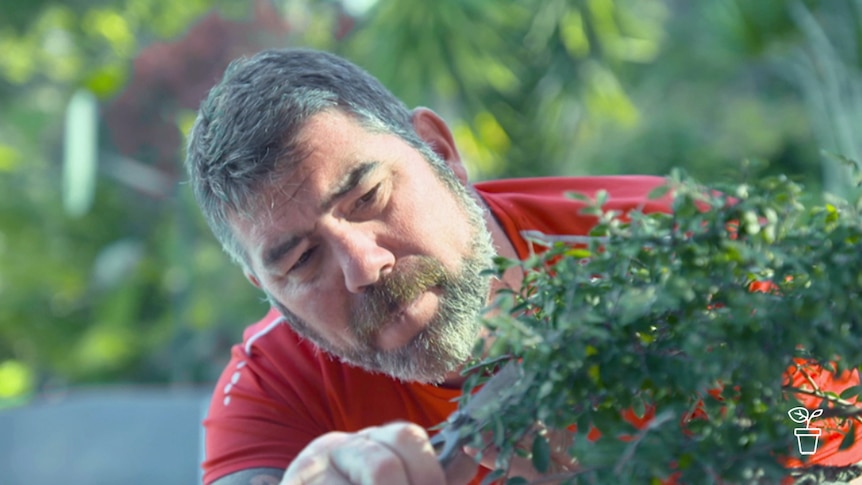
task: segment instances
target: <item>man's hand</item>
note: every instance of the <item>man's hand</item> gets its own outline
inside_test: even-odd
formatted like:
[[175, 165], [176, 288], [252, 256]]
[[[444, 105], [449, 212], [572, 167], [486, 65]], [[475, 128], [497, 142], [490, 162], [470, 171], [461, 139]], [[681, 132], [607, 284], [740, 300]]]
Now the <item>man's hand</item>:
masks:
[[476, 473], [477, 465], [466, 455], [458, 459], [445, 471], [441, 468], [426, 432], [422, 427], [409, 423], [394, 423], [379, 427], [367, 428], [355, 433], [332, 432], [315, 439], [292, 462], [281, 481], [281, 485], [346, 484], [357, 485], [387, 484], [400, 485], [436, 485], [440, 484], [459, 485], [466, 484]]

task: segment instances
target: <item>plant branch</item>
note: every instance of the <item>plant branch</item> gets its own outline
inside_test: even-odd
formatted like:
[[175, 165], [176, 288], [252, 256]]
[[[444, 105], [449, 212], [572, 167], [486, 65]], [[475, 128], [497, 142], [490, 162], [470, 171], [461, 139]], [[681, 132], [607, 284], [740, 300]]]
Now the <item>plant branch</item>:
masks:
[[835, 406], [842, 409], [828, 408], [819, 408], [824, 410], [821, 418], [837, 417], [848, 418], [853, 418], [862, 424], [862, 407], [843, 399], [829, 395], [816, 388], [812, 390], [790, 386], [783, 386], [784, 390], [796, 393], [807, 395], [824, 399]]

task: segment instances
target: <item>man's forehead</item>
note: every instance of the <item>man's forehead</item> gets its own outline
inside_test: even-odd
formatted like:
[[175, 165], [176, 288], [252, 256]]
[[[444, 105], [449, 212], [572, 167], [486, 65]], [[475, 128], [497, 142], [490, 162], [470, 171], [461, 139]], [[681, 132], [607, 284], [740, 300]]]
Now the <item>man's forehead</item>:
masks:
[[275, 176], [257, 191], [257, 195], [246, 210], [231, 217], [232, 224], [244, 246], [251, 251], [264, 248], [287, 234], [293, 234], [309, 230], [313, 221], [320, 213], [328, 210], [340, 197], [344, 196], [358, 186], [365, 177], [380, 166], [380, 162], [356, 160], [350, 163], [342, 163], [334, 170], [329, 170], [330, 174], [324, 174], [324, 169], [318, 166], [304, 164], [292, 171]]
[[368, 145], [367, 136], [379, 136], [380, 134], [367, 129], [351, 115], [337, 109], [328, 109], [311, 116], [303, 125], [295, 138], [291, 160], [280, 161], [268, 178], [262, 182], [241, 212], [231, 218], [238, 231], [243, 231], [249, 236], [249, 231], [264, 232], [268, 226], [285, 224], [298, 211], [319, 208], [322, 203], [348, 181], [359, 166], [370, 162], [362, 157], [362, 149]]
[[317, 113], [309, 117], [300, 127], [295, 139], [300, 146], [311, 151], [323, 149], [346, 148], [342, 146], [354, 136], [372, 133], [360, 121], [356, 116], [336, 108], [330, 108]]
[[250, 223], [261, 222], [270, 223], [274, 222], [276, 218], [285, 216], [291, 206], [297, 204], [305, 203], [311, 185], [310, 181], [321, 168], [301, 163], [289, 170], [280, 170], [273, 173], [271, 177], [256, 190], [256, 195], [250, 203], [248, 209], [240, 216]]
[[263, 188], [265, 192], [281, 197], [288, 193], [290, 200], [303, 188], [308, 188], [313, 185], [325, 184], [327, 178], [339, 178], [341, 172], [349, 170], [349, 163], [358, 147], [352, 132], [362, 129], [354, 119], [339, 110], [331, 109], [313, 115], [303, 124], [295, 138], [291, 160], [280, 160], [272, 175]]

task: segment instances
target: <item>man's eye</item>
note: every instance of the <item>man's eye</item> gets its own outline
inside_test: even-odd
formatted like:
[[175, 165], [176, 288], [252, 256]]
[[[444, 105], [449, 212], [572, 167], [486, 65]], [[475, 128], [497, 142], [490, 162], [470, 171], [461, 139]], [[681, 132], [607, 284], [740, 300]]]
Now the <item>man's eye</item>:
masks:
[[368, 204], [373, 202], [376, 198], [379, 191], [380, 183], [373, 188], [358, 199], [356, 204], [357, 208]]
[[298, 259], [288, 271], [292, 272], [301, 268], [308, 262], [315, 251], [317, 247], [313, 247], [303, 252]]

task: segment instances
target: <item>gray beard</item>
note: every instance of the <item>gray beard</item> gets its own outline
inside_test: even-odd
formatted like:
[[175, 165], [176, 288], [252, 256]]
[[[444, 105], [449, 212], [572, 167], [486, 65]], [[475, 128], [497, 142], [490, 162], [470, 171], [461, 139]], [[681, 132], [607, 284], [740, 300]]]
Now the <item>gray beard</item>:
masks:
[[[405, 345], [397, 349], [385, 350], [378, 349], [373, 343], [373, 338], [378, 333], [350, 326], [349, 331], [353, 333], [355, 344], [348, 348], [338, 348], [322, 337], [306, 322], [291, 312], [279, 302], [271, 300], [273, 304], [285, 317], [295, 331], [301, 336], [309, 340], [322, 350], [345, 362], [373, 372], [383, 373], [401, 380], [431, 383], [442, 383], [447, 375], [469, 360], [482, 327], [480, 312], [485, 305], [490, 286], [489, 278], [480, 274], [490, 267], [476, 258], [468, 258], [456, 277], [459, 283], [442, 283], [438, 310], [427, 326]], [[385, 318], [376, 322], [378, 327], [386, 325], [389, 319]]]

